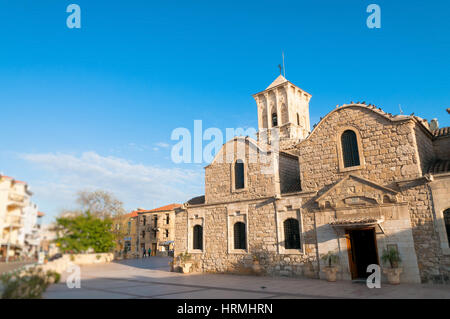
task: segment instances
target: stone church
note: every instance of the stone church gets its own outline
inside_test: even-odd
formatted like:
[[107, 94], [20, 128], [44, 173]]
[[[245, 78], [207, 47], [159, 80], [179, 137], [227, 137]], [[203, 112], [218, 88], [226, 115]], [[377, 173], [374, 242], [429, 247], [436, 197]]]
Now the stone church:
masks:
[[236, 137], [224, 144], [211, 163], [205, 167], [205, 195], [191, 199], [176, 212], [175, 255], [188, 252], [191, 256], [196, 271], [211, 272], [239, 272], [249, 268], [256, 259], [266, 274], [289, 276], [306, 276], [312, 278], [324, 278], [324, 262], [321, 257], [330, 252], [339, 256], [339, 280], [349, 280], [367, 277], [367, 264], [378, 264], [383, 267], [381, 256], [385, 248], [397, 249], [402, 259], [401, 282], [449, 282], [450, 266], [450, 127], [438, 129], [437, 120], [428, 121], [413, 115], [393, 115], [365, 103], [351, 103], [336, 107], [311, 128], [309, 114], [310, 95], [280, 75], [266, 90], [253, 95], [257, 105], [258, 125], [257, 140], [247, 137]]

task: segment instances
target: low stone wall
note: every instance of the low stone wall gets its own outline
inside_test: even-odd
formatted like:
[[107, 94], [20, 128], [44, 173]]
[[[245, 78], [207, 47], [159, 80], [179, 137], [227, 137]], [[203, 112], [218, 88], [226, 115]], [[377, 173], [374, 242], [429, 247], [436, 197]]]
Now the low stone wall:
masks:
[[91, 254], [66, 254], [62, 257], [44, 264], [40, 265], [32, 265], [42, 268], [43, 271], [55, 271], [61, 274], [66, 271], [71, 263], [78, 265], [87, 265], [92, 264], [107, 263], [111, 262], [114, 258], [113, 253], [93, 253]]
[[78, 265], [94, 264], [99, 263], [106, 263], [111, 262], [114, 258], [114, 257], [113, 253], [95, 253], [91, 254], [80, 254], [68, 255], [64, 255], [63, 258], [67, 258], [68, 257], [70, 261]]

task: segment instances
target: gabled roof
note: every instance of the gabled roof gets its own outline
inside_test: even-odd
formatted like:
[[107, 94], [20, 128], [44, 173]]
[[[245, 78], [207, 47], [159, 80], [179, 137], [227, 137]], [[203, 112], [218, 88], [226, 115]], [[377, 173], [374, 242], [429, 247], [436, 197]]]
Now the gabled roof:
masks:
[[357, 176], [350, 174], [341, 179], [341, 180], [334, 185], [324, 193], [316, 199], [316, 202], [318, 202], [325, 198], [331, 192], [336, 189], [347, 180], [351, 179], [368, 184], [369, 185], [374, 188], [376, 188], [384, 192], [389, 193], [393, 195], [397, 194], [398, 192], [394, 190], [378, 184], [374, 182], [364, 178], [360, 176]]
[[283, 76], [280, 74], [266, 89], [260, 92], [254, 94], [251, 96], [255, 97], [260, 94], [267, 91], [277, 87], [278, 86], [282, 85], [285, 83], [289, 83], [294, 86], [302, 92], [310, 97], [311, 97], [311, 94], [310, 94], [297, 86], [288, 80]]
[[130, 218], [137, 217], [139, 212], [142, 212], [146, 210], [137, 210], [135, 211], [134, 211], [130, 213], [125, 215], [125, 217]]
[[279, 85], [285, 82], [287, 82], [287, 79], [285, 78], [280, 74], [266, 89], [267, 90], [271, 88]]
[[332, 110], [323, 117], [321, 117], [318, 123], [314, 124], [312, 130], [305, 139], [300, 140], [288, 149], [293, 149], [306, 141], [312, 138], [321, 125], [330, 117], [335, 113], [348, 108], [359, 108], [369, 110], [374, 113], [379, 115], [390, 121], [395, 123], [399, 123], [412, 120], [416, 123], [429, 134], [430, 138], [433, 138], [433, 133], [424, 124], [424, 120], [416, 116], [410, 115], [394, 115], [385, 112], [381, 109], [372, 104], [366, 105], [365, 102], [359, 103], [355, 103], [351, 102], [350, 104], [344, 104], [341, 106], [337, 105], [335, 109]]

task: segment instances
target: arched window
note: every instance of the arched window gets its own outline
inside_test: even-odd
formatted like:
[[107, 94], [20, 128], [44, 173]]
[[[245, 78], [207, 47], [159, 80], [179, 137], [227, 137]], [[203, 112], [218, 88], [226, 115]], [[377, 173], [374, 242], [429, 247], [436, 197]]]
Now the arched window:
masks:
[[237, 160], [235, 163], [234, 171], [235, 183], [235, 189], [242, 189], [245, 187], [244, 178], [244, 164], [242, 160]]
[[202, 250], [203, 248], [203, 231], [202, 226], [198, 225], [197, 225], [193, 227], [193, 249], [197, 249]]
[[285, 244], [285, 248], [288, 249], [300, 249], [300, 237], [299, 224], [298, 220], [291, 218], [290, 218], [286, 220], [285, 219], [284, 224]]
[[272, 127], [274, 127], [278, 126], [278, 124], [277, 113], [273, 112], [275, 113], [272, 113]]
[[447, 238], [450, 246], [450, 208], [449, 208], [445, 210], [443, 214], [444, 218], [445, 226], [447, 234]]
[[246, 249], [246, 235], [245, 224], [241, 222], [238, 222], [234, 224], [234, 249]]
[[344, 167], [360, 166], [359, 152], [358, 149], [357, 138], [355, 132], [351, 130], [345, 130], [341, 137], [342, 149]]

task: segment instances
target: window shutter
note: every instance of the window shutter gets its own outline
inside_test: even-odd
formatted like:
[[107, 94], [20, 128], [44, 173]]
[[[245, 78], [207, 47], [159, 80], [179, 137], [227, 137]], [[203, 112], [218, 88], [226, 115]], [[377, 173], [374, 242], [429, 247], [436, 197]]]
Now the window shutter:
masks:
[[341, 137], [342, 148], [344, 167], [360, 166], [360, 162], [358, 149], [357, 138], [355, 132], [351, 130], [346, 130]]

